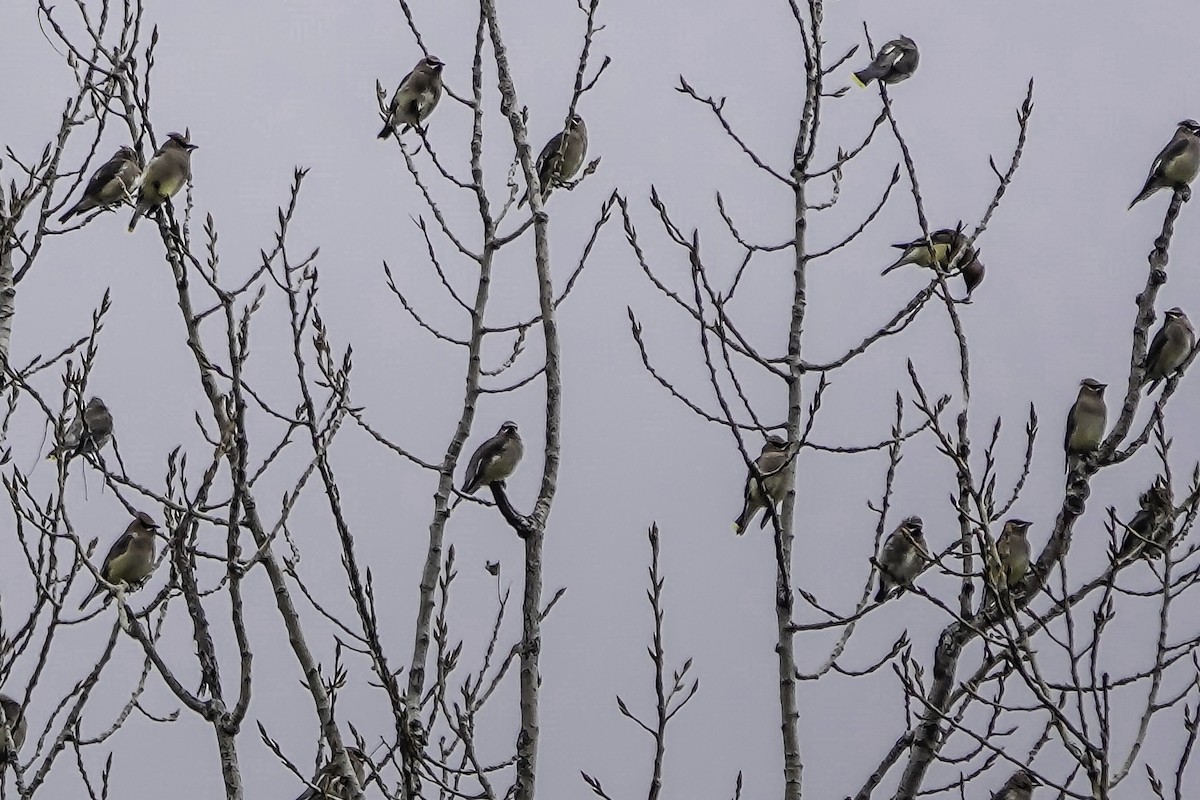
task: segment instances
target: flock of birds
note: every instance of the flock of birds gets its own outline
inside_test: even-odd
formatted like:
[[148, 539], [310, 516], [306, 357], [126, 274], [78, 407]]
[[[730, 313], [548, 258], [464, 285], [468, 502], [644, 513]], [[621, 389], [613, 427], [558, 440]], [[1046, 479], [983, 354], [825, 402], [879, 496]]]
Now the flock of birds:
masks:
[[[143, 170], [133, 148], [122, 147], [92, 175], [80, 199], [60, 217], [60, 223], [90, 211], [110, 209], [131, 202], [135, 209], [127, 230], [133, 232], [139, 219], [157, 210], [191, 179], [191, 154], [197, 147], [187, 133], [170, 133]], [[733, 526], [741, 536], [761, 511], [760, 528], [777, 515], [777, 509], [790, 487], [793, 447], [781, 436], [769, 435], [745, 482], [743, 507]], [[984, 276], [984, 266], [959, 224], [895, 246], [904, 252], [883, 274], [908, 264], [963, 276], [967, 303]], [[80, 610], [111, 586], [140, 586], [154, 569], [157, 525], [149, 515], [139, 511], [105, 556], [95, 587], [80, 605]], [[441, 100], [443, 62], [431, 55], [422, 58], [401, 82], [389, 103], [379, 139], [385, 139], [422, 126]], [[887, 538], [878, 559], [879, 579], [876, 603], [904, 591], [931, 562], [920, 516], [906, 518]], [[1180, 122], [1173, 138], [1154, 161], [1147, 180], [1129, 208], [1165, 187], [1190, 194], [1189, 185], [1200, 170], [1200, 125], [1191, 119]], [[1078, 459], [1098, 449], [1106, 427], [1105, 385], [1089, 378], [1082, 381], [1077, 399], [1068, 415], [1064, 445], [1068, 473]], [[462, 492], [472, 494], [483, 486], [502, 485], [514, 472], [524, 453], [516, 423], [506, 420], [496, 434], [477, 448], [469, 461]], [[1196, 344], [1195, 330], [1181, 308], [1171, 308], [1154, 337], [1143, 366], [1148, 392], [1181, 369]], [[563, 131], [554, 135], [541, 151], [536, 164], [543, 204], [554, 187], [572, 179], [583, 164], [587, 149], [587, 128], [579, 114], [571, 114]], [[995, 598], [1021, 590], [1030, 562], [1029, 521], [1012, 519], [1005, 522], [985, 575]], [[1150, 544], [1163, 551], [1170, 537], [1170, 498], [1161, 477], [1140, 498], [1141, 509], [1129, 524], [1117, 557], [1149, 556]], [[103, 400], [94, 396], [74, 419], [50, 457], [65, 458], [98, 451], [112, 438], [113, 420]], [[902, 36], [883, 45], [870, 65], [852, 75], [860, 87], [875, 81], [894, 85], [912, 76], [919, 63], [919, 50], [911, 38]], [[0, 765], [11, 756], [6, 738], [17, 751], [25, 741], [28, 726], [19, 702], [0, 694], [5, 724], [0, 730]], [[1036, 778], [1026, 770], [1017, 770], [995, 796], [996, 800], [1029, 800]], [[339, 780], [331, 765], [323, 769], [300, 800], [340, 794]], [[346, 750], [361, 781], [366, 757], [356, 748]], [[529, 201], [528, 189], [518, 205]]]

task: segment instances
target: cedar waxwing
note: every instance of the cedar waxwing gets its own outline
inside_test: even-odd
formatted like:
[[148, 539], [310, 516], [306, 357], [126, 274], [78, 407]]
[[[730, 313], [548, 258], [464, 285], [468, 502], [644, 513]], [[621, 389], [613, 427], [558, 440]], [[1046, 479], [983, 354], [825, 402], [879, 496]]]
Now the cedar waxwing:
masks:
[[1151, 487], [1139, 497], [1140, 509], [1128, 525], [1125, 535], [1118, 551], [1118, 559], [1124, 559], [1140, 552], [1144, 557], [1153, 558], [1163, 553], [1173, 533], [1173, 526], [1170, 521], [1172, 506], [1169, 490], [1165, 480], [1159, 475]]
[[199, 146], [190, 143], [190, 134], [169, 133], [167, 139], [158, 149], [142, 173], [139, 186], [136, 208], [128, 227], [129, 232], [133, 232], [140, 217], [149, 213], [178, 192], [191, 178], [190, 160], [192, 151]]
[[[331, 759], [314, 777], [312, 782], [316, 788], [309, 787], [296, 800], [348, 800], [351, 795], [347, 787], [343, 787], [344, 780], [340, 775], [334, 763]], [[359, 749], [355, 747], [346, 747], [345, 750], [357, 777], [360, 789], [362, 788], [366, 778], [365, 768], [367, 761], [365, 754]]]
[[967, 290], [963, 302], [969, 302], [973, 291], [983, 281], [985, 268], [979, 257], [978, 249], [967, 246], [967, 238], [961, 234], [961, 226], [958, 230], [940, 229], [931, 233], [929, 239], [933, 245], [932, 251], [924, 236], [910, 242], [894, 244], [893, 247], [904, 251], [900, 258], [882, 271], [882, 276], [903, 265], [914, 264], [924, 268], [937, 267], [940, 271], [950, 266], [957, 251], [966, 247], [965, 253], [959, 258], [956, 269], [960, 270]]
[[1090, 453], [1098, 448], [1103, 438], [1107, 420], [1107, 413], [1103, 395], [1107, 386], [1089, 378], [1082, 380], [1078, 396], [1068, 415], [1064, 445], [1066, 453], [1066, 471], [1070, 471], [1075, 457]]
[[0, 708], [2, 708], [5, 720], [3, 728], [0, 728], [0, 766], [10, 758], [6, 744], [6, 734], [11, 737], [15, 751], [19, 751], [22, 747], [28, 733], [28, 723], [21, 711], [20, 703], [7, 695], [0, 694]]
[[1178, 306], [1166, 312], [1164, 321], [1152, 340], [1144, 363], [1145, 369], [1143, 384], [1149, 384], [1147, 393], [1152, 392], [1161, 381], [1171, 376], [1184, 362], [1196, 343], [1195, 331], [1187, 317]]
[[439, 102], [443, 92], [442, 70], [445, 64], [435, 56], [431, 55], [420, 60], [411, 72], [405, 76], [394, 93], [385, 119], [385, 123], [378, 135], [379, 140], [389, 138], [395, 131], [398, 126], [403, 125], [401, 132], [420, 125], [432, 112]]
[[929, 555], [923, 533], [923, 523], [920, 517], [913, 516], [904, 520], [886, 540], [879, 558], [880, 576], [879, 588], [875, 597], [875, 602], [883, 602], [894, 587], [899, 587], [901, 591], [919, 574], [929, 561]]
[[1129, 209], [1162, 188], [1180, 188], [1189, 185], [1200, 170], [1200, 124], [1190, 118], [1179, 122], [1176, 132], [1171, 140], [1155, 159], [1143, 188], [1130, 204]]
[[[156, 552], [155, 531], [159, 528], [152, 518], [144, 512], [137, 512], [125, 531], [111, 547], [103, 562], [100, 573], [104, 580], [113, 585], [124, 583], [131, 585], [140, 585], [149, 575], [153, 569]], [[104, 591], [104, 585], [98, 583], [80, 605], [81, 610], [95, 597]]]
[[[541, 187], [541, 200], [545, 203], [555, 185], [568, 181], [579, 171], [585, 159], [588, 144], [586, 124], [579, 114], [572, 114], [568, 121], [565, 131], [554, 135], [545, 146], [538, 157], [536, 167]], [[528, 190], [518, 205], [523, 206], [528, 200]]]
[[523, 455], [523, 444], [514, 422], [506, 421], [501, 425], [498, 433], [480, 446], [473, 455], [469, 463], [463, 490], [466, 494], [473, 494], [479, 487], [498, 482], [502, 482], [512, 474]]
[[1010, 592], [1014, 592], [1023, 582], [1030, 563], [1030, 546], [1026, 532], [1032, 523], [1018, 519], [1011, 519], [1005, 522], [1002, 532], [996, 542], [996, 551], [1000, 562], [993, 565], [991, 580], [992, 585], [1000, 595], [999, 587], [1003, 586]]
[[[742, 511], [733, 525], [736, 535], [743, 535], [756, 514], [761, 510], [765, 510], [769, 503], [776, 508], [788, 491], [789, 475], [787, 468], [789, 461], [789, 448], [786, 440], [776, 435], [770, 435], [767, 440], [754, 464], [762, 475], [761, 482], [766, 488], [769, 500], [764, 500], [759, 485], [759, 480], [752, 471], [748, 476], [744, 490], [744, 503]], [[770, 513], [764, 513], [759, 527], [765, 527], [770, 518]]]
[[1013, 774], [999, 791], [992, 795], [992, 800], [1031, 800], [1033, 788], [1039, 782], [1026, 769], [1021, 769]]
[[919, 61], [919, 52], [915, 43], [911, 38], [902, 35], [897, 39], [888, 42], [881, 47], [872, 63], [864, 69], [853, 73], [853, 79], [860, 87], [864, 87], [874, 79], [887, 84], [895, 84], [907, 79], [916, 71]]
[[98, 169], [91, 177], [80, 200], [58, 219], [64, 223], [73, 216], [101, 207], [118, 205], [128, 198], [132, 201], [132, 192], [141, 171], [135, 152], [129, 147], [120, 147], [112, 158]]
[[87, 403], [81, 415], [77, 415], [69, 425], [62, 442], [52, 450], [48, 458], [54, 459], [89, 453], [98, 453], [111, 439], [113, 428], [113, 419], [103, 400], [98, 397], [91, 397]]

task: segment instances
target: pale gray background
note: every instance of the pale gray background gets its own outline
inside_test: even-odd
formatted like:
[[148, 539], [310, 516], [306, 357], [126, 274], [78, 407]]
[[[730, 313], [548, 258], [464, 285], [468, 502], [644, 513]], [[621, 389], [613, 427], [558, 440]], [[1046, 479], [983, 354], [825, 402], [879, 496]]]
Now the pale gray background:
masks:
[[[932, 225], [977, 220], [995, 187], [987, 155], [1005, 165], [1016, 135], [1014, 113], [1033, 75], [1037, 106], [1021, 171], [980, 246], [989, 277], [963, 315], [973, 351], [973, 439], [981, 450], [996, 414], [1006, 417], [1000, 486], [1012, 486], [1029, 402], [1037, 404], [1042, 426], [1031, 485], [1013, 512], [1035, 521], [1030, 538], [1040, 547], [1060, 501], [1062, 421], [1082, 376], [1120, 384], [1126, 375], [1134, 300], [1167, 195], [1124, 211], [1178, 119], [1200, 116], [1194, 49], [1200, 9], [1195, 3], [899, 3], [842, 1], [826, 5], [827, 52], [836, 57], [861, 39], [866, 18], [877, 43], [903, 32], [921, 44], [921, 71], [893, 94], [917, 162]], [[726, 431], [699, 422], [644, 375], [628, 332], [626, 304], [639, 314], [657, 364], [710, 406], [694, 328], [647, 285], [614, 223], [561, 315], [565, 380], [563, 473], [546, 544], [546, 589], [570, 588], [544, 630], [540, 791], [547, 797], [587, 796], [577, 771], [595, 773], [617, 798], [644, 791], [649, 741], [617, 714], [614, 692], [642, 710], [651, 703], [645, 528], [656, 519], [663, 532], [670, 650], [677, 662], [694, 655], [702, 691], [674, 728], [666, 772], [668, 797], [727, 797], [741, 768], [748, 798], [775, 796], [781, 788], [770, 537], [730, 535], [745, 473]], [[393, 144], [376, 141], [375, 79], [391, 89], [420, 56], [396, 3], [214, 0], [150, 5], [162, 35], [154, 77], [153, 118], [159, 134], [191, 126], [197, 212], [215, 216], [227, 282], [256, 268], [296, 164], [310, 169], [291, 238], [293, 253], [321, 246], [322, 309], [335, 343], [355, 345], [354, 399], [378, 427], [429, 460], [439, 460], [458, 413], [464, 354], [419, 332], [383, 289], [383, 258], [431, 318], [464, 331], [466, 318], [439, 290], [410, 216], [426, 212]], [[685, 229], [700, 225], [708, 264], [728, 281], [739, 253], [723, 236], [713, 197], [719, 188], [746, 235], [771, 244], [791, 236], [792, 197], [724, 139], [708, 112], [672, 90], [682, 72], [700, 93], [729, 97], [726, 111], [761, 155], [786, 172], [802, 98], [802, 49], [786, 3], [604, 2], [595, 53], [615, 63], [580, 106], [600, 168], [579, 190], [551, 201], [554, 274], [567, 276], [602, 201], [615, 186], [630, 196], [646, 246], [661, 274], [686, 289], [686, 264], [661, 236], [644, 197], [653, 181]], [[17, 364], [79, 336], [106, 286], [115, 298], [90, 390], [109, 401], [129, 471], [153, 484], [176, 443], [204, 451], [190, 418], [203, 406], [159, 242], [149, 225], [127, 236], [126, 211], [51, 242], [18, 293], [12, 357]], [[393, 458], [348, 426], [334, 456], [362, 561], [373, 566], [392, 663], [406, 664], [435, 479]], [[883, 455], [833, 458], [806, 453], [800, 462], [797, 582], [838, 609], [850, 609], [867, 572], [875, 520], [864, 504], [883, 490]], [[811, 267], [805, 351], [813, 361], [835, 356], [889, 316], [925, 279], [912, 270], [877, 276], [917, 226], [903, 184], [880, 219], [854, 247]], [[826, 797], [854, 791], [904, 725], [894, 677], [887, 670], [863, 682], [836, 678], [800, 689], [806, 785]], [[896, 388], [909, 395], [904, 359], [912, 358], [931, 393], [956, 392], [957, 364], [944, 313], [936, 310], [834, 378], [814, 438], [828, 444], [862, 444], [886, 437]], [[30, 4], [6, 2], [0, 18], [0, 67], [4, 80], [0, 141], [31, 161], [57, 126], [72, 76], [40, 32]], [[505, 2], [502, 24], [536, 148], [562, 124], [583, 24], [573, 2]], [[166, 731], [137, 718], [115, 739], [114, 797], [213, 796], [222, 792], [212, 734], [188, 713]], [[446, 540], [458, 549], [460, 573], [451, 616], [468, 665], [481, 655], [496, 586], [482, 564], [499, 558], [519, 598], [521, 546], [494, 511], [470, 507], [453, 518]], [[315, 741], [314, 717], [262, 577], [253, 577], [256, 682], [251, 714], [307, 764]], [[951, 472], [926, 440], [910, 449], [897, 478], [896, 514], [922, 513], [933, 546], [952, 537]], [[734, 306], [745, 332], [773, 356], [784, 349], [789, 268], [785, 256], [757, 260]], [[841, 204], [810, 222], [814, 247], [838, 240], [872, 204], [899, 154], [883, 137], [846, 171]], [[1100, 478], [1068, 563], [1077, 571], [1103, 563], [1103, 506], [1129, 508], [1155, 468], [1149, 452]], [[541, 383], [482, 405], [470, 449], [510, 417], [522, 426], [530, 455], [509, 486], [519, 507], [531, 503], [540, 471]], [[420, 27], [455, 90], [466, 92], [477, 11], [471, 3], [416, 3]], [[306, 575], [333, 608], [348, 610], [326, 510], [310, 491], [293, 523]], [[907, 625], [924, 663], [944, 616], [909, 598], [871, 617], [847, 652], [850, 667], [873, 661]], [[295, 394], [286, 325], [275, 296], [255, 326], [251, 379], [280, 402]], [[1200, 314], [1196, 207], [1183, 210], [1160, 303]], [[528, 242], [497, 267], [490, 320], [515, 322], [537, 307]], [[29, 715], [79, 677], [101, 649], [105, 622], [67, 632]], [[856, 90], [826, 106], [820, 161], [859, 139], [879, 107], [875, 92]], [[248, 796], [289, 797], [299, 790], [247, 726], [240, 744]], [[90, 474], [87, 505], [76, 475], [75, 522], [107, 546], [127, 517]], [[358, 661], [338, 712], [370, 735], [391, 729]], [[1188, 474], [1198, 446], [1193, 379], [1186, 380], [1169, 418], [1179, 476]], [[137, 674], [138, 648], [124, 639], [104, 681], [115, 700], [94, 702], [84, 733], [99, 731]], [[445, 99], [430, 127], [442, 155], [461, 172], [470, 120], [462, 107]], [[488, 180], [498, 197], [512, 148], [489, 77]], [[504, 758], [517, 730], [512, 685], [487, 719], [485, 761]], [[175, 667], [195, 685], [190, 627], [177, 609], [164, 645]], [[15, 556], [0, 566], [9, 614], [28, 601], [30, 584]], [[42, 433], [31, 414], [13, 436], [20, 465], [33, 464]], [[782, 418], [783, 384], [751, 379], [762, 415]], [[475, 231], [474, 202], [437, 187], [451, 221]], [[799, 639], [801, 668], [822, 662], [826, 636]], [[179, 704], [151, 677], [147, 707], [164, 714]], [[333, 639], [314, 621], [309, 641], [329, 663]], [[475, 271], [442, 248], [451, 273], [465, 287]], [[259, 495], [277, 498], [295, 474], [295, 464]], [[957, 583], [929, 574], [922, 584], [951, 597]], [[59, 764], [59, 792], [77, 792], [67, 764]], [[1173, 729], [1161, 757], [1174, 760], [1179, 741]], [[34, 483], [48, 492], [53, 472], [41, 467]], [[149, 767], [136, 766], [130, 745], [153, 757]], [[862, 56], [829, 79], [844, 84]], [[42, 389], [57, 397], [57, 379], [43, 375]], [[112, 127], [105, 154], [125, 142]]]

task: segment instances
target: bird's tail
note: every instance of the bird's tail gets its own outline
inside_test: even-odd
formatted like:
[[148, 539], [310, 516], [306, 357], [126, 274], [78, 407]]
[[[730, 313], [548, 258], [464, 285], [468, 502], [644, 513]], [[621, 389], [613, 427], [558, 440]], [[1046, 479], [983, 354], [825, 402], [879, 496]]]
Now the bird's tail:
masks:
[[869, 68], [852, 73], [852, 79], [855, 84], [861, 88], [865, 88], [875, 77]]
[[98, 582], [96, 585], [80, 604], [78, 609], [82, 611], [102, 590], [102, 588]]
[[744, 534], [758, 509], [750, 501], [748, 497], [740, 514], [734, 523], [734, 528], [735, 534], [740, 536]]
[[390, 122], [385, 124], [377, 136], [378, 139], [386, 139], [390, 137], [393, 133], [394, 129]]
[[875, 596], [875, 602], [880, 603], [884, 601], [888, 594], [888, 588], [881, 578], [881, 580]]
[[1144, 200], [1154, 193], [1156, 188], [1153, 184], [1153, 178], [1147, 180], [1146, 184], [1141, 191], [1131, 202], [1127, 208], [1129, 210], [1138, 203]]
[[899, 267], [911, 263], [908, 259], [907, 253], [895, 262], [883, 269], [880, 274], [883, 276], [889, 273]]
[[127, 231], [130, 233], [134, 232], [140, 217], [142, 215], [143, 211], [140, 205], [136, 207], [130, 222], [128, 226]]
[[74, 206], [65, 213], [59, 217], [59, 223], [65, 223], [72, 217], [80, 212], [82, 201]]

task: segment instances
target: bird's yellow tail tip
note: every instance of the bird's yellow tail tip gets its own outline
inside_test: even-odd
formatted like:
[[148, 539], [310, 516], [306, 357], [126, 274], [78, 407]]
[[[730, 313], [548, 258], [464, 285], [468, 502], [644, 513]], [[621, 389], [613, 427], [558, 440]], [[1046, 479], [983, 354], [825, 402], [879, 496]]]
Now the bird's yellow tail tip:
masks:
[[854, 84], [861, 88], [865, 88], [867, 84], [856, 74], [858, 73], [852, 73], [851, 77]]

